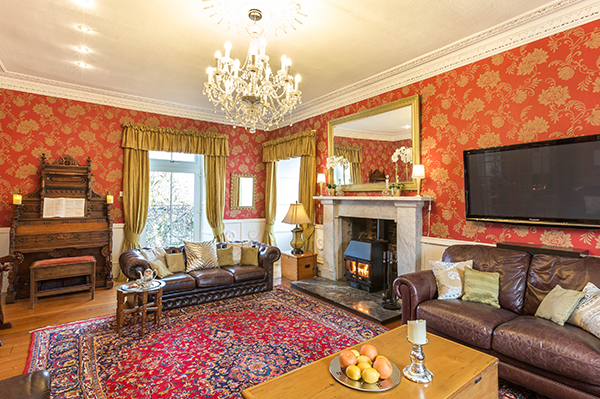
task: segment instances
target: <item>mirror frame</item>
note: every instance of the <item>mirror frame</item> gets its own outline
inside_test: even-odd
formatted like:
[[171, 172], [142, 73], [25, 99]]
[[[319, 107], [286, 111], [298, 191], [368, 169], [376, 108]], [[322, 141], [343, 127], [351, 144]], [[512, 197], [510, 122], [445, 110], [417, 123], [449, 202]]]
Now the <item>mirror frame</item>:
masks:
[[[336, 119], [332, 120], [328, 122], [328, 156], [334, 155], [334, 128], [339, 125], [356, 120], [361, 119], [408, 106], [412, 106], [412, 133], [413, 165], [421, 163], [421, 143], [420, 139], [421, 125], [420, 97], [418, 93], [416, 95], [381, 105]], [[353, 192], [382, 191], [385, 187], [385, 183], [366, 183], [342, 185], [341, 187], [343, 191]], [[402, 182], [404, 185], [402, 189], [406, 191], [417, 191], [417, 185], [414, 178], [411, 182]], [[328, 170], [329, 181], [334, 181], [333, 170]]]
[[[256, 210], [256, 174], [249, 174], [231, 173], [230, 192], [230, 210]], [[243, 177], [250, 177], [253, 179], [252, 202], [253, 206], [239, 206], [239, 200], [240, 196], [239, 189], [239, 179]]]

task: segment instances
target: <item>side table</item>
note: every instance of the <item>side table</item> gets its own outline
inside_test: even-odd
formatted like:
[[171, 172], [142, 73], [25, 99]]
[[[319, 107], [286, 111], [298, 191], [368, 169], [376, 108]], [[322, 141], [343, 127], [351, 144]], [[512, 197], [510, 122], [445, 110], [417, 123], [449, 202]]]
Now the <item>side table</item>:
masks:
[[314, 277], [317, 275], [316, 264], [317, 254], [306, 252], [299, 254], [294, 254], [286, 251], [281, 253], [281, 264], [282, 276], [292, 281], [306, 279]]
[[[160, 327], [160, 320], [162, 312], [162, 298], [163, 288], [166, 284], [161, 280], [153, 280], [150, 287], [146, 289], [138, 288], [130, 288], [130, 283], [123, 284], [117, 287], [117, 305], [116, 320], [118, 337], [121, 338], [124, 316], [128, 314], [134, 314], [136, 318], [139, 314], [141, 317], [141, 335], [143, 338], [145, 331], [145, 324], [148, 312], [154, 312], [154, 323]], [[153, 301], [148, 303], [148, 296], [153, 296]], [[128, 297], [131, 297], [132, 301], [127, 301]], [[130, 303], [130, 307], [126, 307], [126, 303]]]

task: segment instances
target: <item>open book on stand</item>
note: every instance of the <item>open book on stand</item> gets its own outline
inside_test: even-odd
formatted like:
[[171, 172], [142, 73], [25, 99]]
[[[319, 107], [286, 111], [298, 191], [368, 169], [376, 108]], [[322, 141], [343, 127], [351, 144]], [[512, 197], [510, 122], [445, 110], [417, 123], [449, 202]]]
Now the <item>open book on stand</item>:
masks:
[[44, 198], [43, 209], [43, 218], [66, 217], [85, 217], [86, 198]]

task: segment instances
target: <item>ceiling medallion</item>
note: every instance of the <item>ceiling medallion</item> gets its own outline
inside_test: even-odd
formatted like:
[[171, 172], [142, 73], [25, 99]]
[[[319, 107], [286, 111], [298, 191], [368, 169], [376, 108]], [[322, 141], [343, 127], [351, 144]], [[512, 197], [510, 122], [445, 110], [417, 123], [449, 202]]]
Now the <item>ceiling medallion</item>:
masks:
[[268, 130], [278, 127], [289, 112], [291, 122], [291, 112], [301, 101], [301, 92], [298, 88], [301, 78], [298, 74], [294, 77], [290, 75], [291, 60], [284, 55], [281, 59], [281, 67], [278, 71], [273, 72], [268, 62], [269, 58], [266, 54], [266, 40], [263, 35], [264, 29], [256, 23], [265, 15], [261, 9], [250, 9], [246, 15], [253, 23], [245, 28], [252, 38], [250, 43], [246, 59], [242, 66], [238, 59], [233, 60], [230, 56], [232, 46], [230, 42], [225, 42], [225, 54], [221, 55], [220, 50], [215, 53], [216, 66], [207, 68], [208, 78], [204, 85], [203, 92], [215, 106], [215, 113], [217, 105], [224, 111], [228, 120], [236, 126], [243, 126], [253, 134], [257, 129]]
[[300, 13], [301, 5], [299, 1], [295, 0], [203, 0], [206, 9], [209, 13], [211, 17], [216, 19], [218, 24], [222, 23], [229, 29], [234, 29], [239, 33], [247, 27], [248, 23], [247, 17], [250, 10], [260, 10], [262, 17], [255, 21], [264, 29], [267, 34], [273, 34], [286, 33], [291, 29], [295, 30], [297, 25], [302, 24], [302, 19], [307, 15]]

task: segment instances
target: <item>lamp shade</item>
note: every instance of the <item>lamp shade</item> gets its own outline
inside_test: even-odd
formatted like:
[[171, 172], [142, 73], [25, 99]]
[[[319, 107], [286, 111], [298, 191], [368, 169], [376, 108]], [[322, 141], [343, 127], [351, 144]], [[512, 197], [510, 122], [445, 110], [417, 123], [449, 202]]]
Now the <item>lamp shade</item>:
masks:
[[282, 221], [283, 223], [292, 224], [308, 224], [312, 223], [312, 221], [307, 214], [302, 204], [298, 203], [290, 205], [288, 212]]
[[413, 167], [412, 178], [416, 178], [420, 179], [425, 178], [425, 174], [424, 165], [413, 165]]
[[317, 183], [326, 183], [326, 177], [324, 173], [319, 173], [317, 176]]

